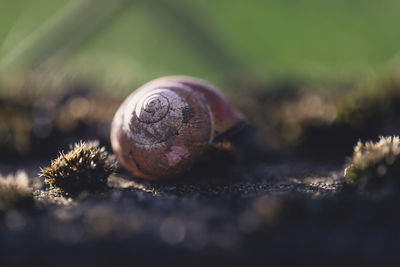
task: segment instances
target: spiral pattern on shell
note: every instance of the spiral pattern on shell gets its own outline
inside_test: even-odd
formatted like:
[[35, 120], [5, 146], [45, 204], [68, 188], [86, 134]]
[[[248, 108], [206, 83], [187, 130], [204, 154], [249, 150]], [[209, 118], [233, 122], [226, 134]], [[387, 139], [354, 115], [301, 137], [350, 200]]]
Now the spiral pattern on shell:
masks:
[[[148, 96], [145, 96], [143, 101], [139, 102], [136, 106], [136, 115], [141, 122], [149, 124], [150, 123], [155, 123], [159, 121], [165, 117], [169, 111], [170, 105], [169, 100], [167, 96], [163, 95], [163, 91], [165, 90], [160, 89], [155, 92], [151, 92]], [[168, 93], [168, 91], [164, 92], [164, 93]]]
[[218, 91], [213, 87], [201, 81], [187, 77], [165, 77], [147, 83], [132, 93], [121, 105], [114, 117], [111, 129], [111, 144], [122, 166], [129, 170], [137, 177], [154, 180], [179, 175], [189, 169], [204, 153], [216, 138], [236, 125], [241, 117]]
[[129, 127], [131, 140], [139, 144], [148, 145], [161, 143], [178, 134], [184, 120], [184, 116], [183, 111], [188, 110], [187, 103], [178, 94], [167, 88], [159, 88], [161, 89], [156, 89], [143, 95], [139, 94], [131, 100], [131, 104], [127, 105], [135, 110], [129, 111], [133, 116], [130, 118], [126, 116], [125, 126]]

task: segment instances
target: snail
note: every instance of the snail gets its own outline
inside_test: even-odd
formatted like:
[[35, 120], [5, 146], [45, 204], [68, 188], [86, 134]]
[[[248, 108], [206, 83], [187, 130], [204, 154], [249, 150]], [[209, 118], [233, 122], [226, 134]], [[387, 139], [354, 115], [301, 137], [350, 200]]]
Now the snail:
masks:
[[159, 180], [180, 175], [190, 169], [203, 155], [210, 146], [220, 141], [231, 132], [243, 125], [244, 118], [215, 87], [203, 81], [194, 78], [181, 76], [173, 76], [155, 79], [142, 86], [129, 95], [116, 112], [111, 125], [111, 140], [112, 148], [122, 166], [131, 172], [136, 177], [151, 180]]

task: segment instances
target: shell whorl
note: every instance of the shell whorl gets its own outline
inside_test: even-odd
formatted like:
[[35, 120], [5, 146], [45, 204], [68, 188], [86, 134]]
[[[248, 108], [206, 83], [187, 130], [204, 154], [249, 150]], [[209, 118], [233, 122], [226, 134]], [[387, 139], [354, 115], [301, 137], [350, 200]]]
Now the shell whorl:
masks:
[[135, 113], [139, 121], [146, 124], [156, 123], [163, 119], [168, 114], [170, 107], [170, 101], [168, 97], [171, 93], [163, 89], [159, 89], [155, 92], [151, 92], [149, 95], [145, 96], [143, 100], [137, 104], [136, 103]]
[[129, 102], [127, 105], [128, 110], [127, 114], [131, 114], [131, 116], [126, 116], [124, 120], [124, 127], [129, 133], [131, 140], [137, 144], [146, 145], [158, 144], [165, 142], [170, 138], [178, 134], [184, 120], [184, 111], [188, 109], [188, 105], [182, 97], [169, 88], [159, 88], [150, 91], [135, 95]]
[[131, 171], [135, 176], [146, 179], [155, 180], [176, 176], [181, 174], [193, 166], [209, 147], [216, 137], [236, 125], [240, 118], [238, 114], [222, 95], [213, 87], [196, 79], [185, 77], [164, 77], [150, 82], [140, 87], [123, 102], [114, 117], [111, 129], [111, 144], [122, 166]]

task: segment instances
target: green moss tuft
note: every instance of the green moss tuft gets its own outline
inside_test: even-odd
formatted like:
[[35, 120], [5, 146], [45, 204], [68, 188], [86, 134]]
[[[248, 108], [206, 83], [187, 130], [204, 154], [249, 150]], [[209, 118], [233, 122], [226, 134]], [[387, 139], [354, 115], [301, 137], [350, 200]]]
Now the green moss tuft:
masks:
[[71, 151], [65, 154], [61, 151], [58, 158], [51, 162], [51, 166], [41, 170], [41, 176], [45, 178], [45, 182], [52, 188], [58, 188], [62, 189], [64, 193], [70, 193], [74, 194], [86, 191], [97, 191], [107, 188], [107, 177], [114, 171], [116, 166], [114, 157], [108, 154], [104, 147], [99, 147], [99, 143], [96, 141], [87, 143], [83, 142], [77, 143], [71, 147]]
[[395, 190], [400, 189], [400, 141], [399, 137], [380, 137], [380, 139], [377, 143], [371, 142], [365, 142], [367, 143], [358, 142], [354, 149], [354, 154], [352, 158], [349, 162], [345, 171], [345, 176], [350, 183], [359, 185], [368, 190], [381, 189], [387, 186], [391, 190]]
[[29, 187], [29, 183], [27, 175], [25, 172], [18, 172], [14, 175], [9, 175], [6, 177], [0, 176], [0, 214], [10, 209], [14, 208], [18, 208], [31, 207], [33, 204], [33, 196], [31, 188]]

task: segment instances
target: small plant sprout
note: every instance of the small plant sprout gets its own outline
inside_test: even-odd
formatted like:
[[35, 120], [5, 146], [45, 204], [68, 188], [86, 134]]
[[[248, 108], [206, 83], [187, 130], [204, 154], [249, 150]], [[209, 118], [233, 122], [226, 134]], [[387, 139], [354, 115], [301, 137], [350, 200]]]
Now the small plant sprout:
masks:
[[71, 151], [66, 154], [64, 152], [60, 152], [58, 158], [52, 161], [51, 166], [41, 170], [40, 175], [45, 178], [45, 182], [49, 185], [51, 189], [57, 188], [63, 190], [64, 193], [69, 194], [76, 194], [84, 191], [88, 191], [92, 192], [101, 190], [107, 188], [107, 178], [116, 169], [116, 163], [114, 157], [108, 154], [108, 153], [104, 147], [99, 147], [98, 141], [85, 143], [85, 142], [76, 143], [71, 147]]
[[0, 176], [0, 214], [8, 210], [8, 209], [29, 207], [33, 205], [33, 196], [32, 191], [29, 185], [28, 177], [26, 173], [22, 171], [18, 171], [15, 175], [9, 175], [6, 177]]
[[379, 189], [388, 186], [390, 190], [394, 190], [400, 187], [400, 141], [399, 137], [380, 137], [380, 139], [377, 143], [371, 142], [362, 143], [360, 140], [354, 149], [354, 154], [348, 164], [344, 174], [350, 183], [359, 185], [364, 189], [370, 190]]

